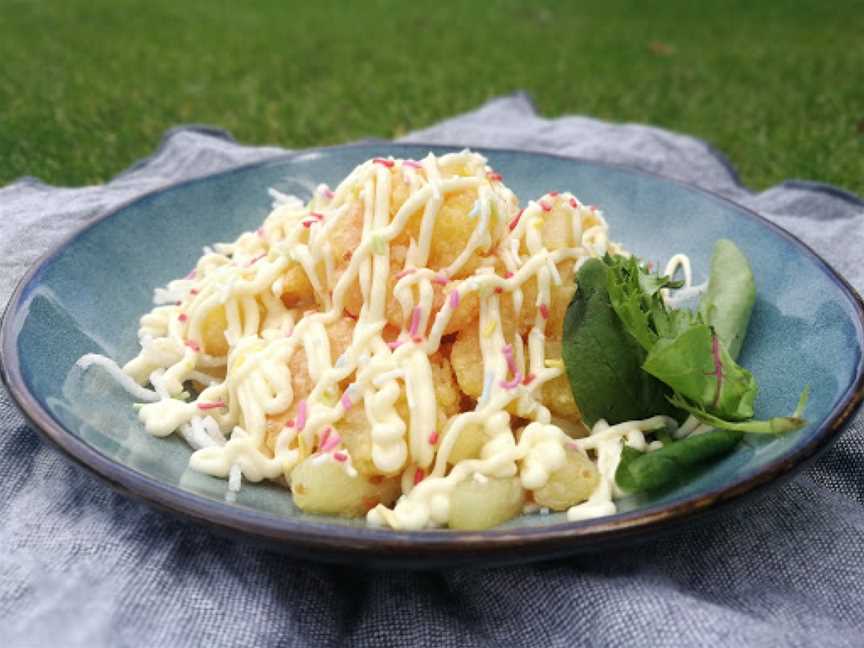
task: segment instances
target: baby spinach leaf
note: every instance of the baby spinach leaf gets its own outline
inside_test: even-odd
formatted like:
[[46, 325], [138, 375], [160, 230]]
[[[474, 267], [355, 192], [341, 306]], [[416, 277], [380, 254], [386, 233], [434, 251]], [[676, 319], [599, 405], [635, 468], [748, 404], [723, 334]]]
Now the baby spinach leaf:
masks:
[[603, 260], [593, 259], [584, 263], [577, 274], [577, 291], [568, 308], [564, 322], [562, 355], [573, 395], [587, 424], [592, 425], [602, 418], [613, 424], [628, 420], [647, 418], [656, 414], [678, 414], [665, 396], [671, 395], [671, 390], [640, 368], [646, 356], [645, 351], [625, 329], [611, 304], [608, 290], [610, 269]]
[[750, 265], [745, 255], [728, 239], [720, 239], [715, 245], [711, 261], [708, 285], [699, 305], [699, 311], [705, 322], [712, 327], [732, 358], [737, 359], [745, 337], [756, 296], [755, 282]]
[[656, 491], [685, 480], [692, 473], [693, 469], [731, 452], [743, 436], [742, 432], [725, 430], [716, 430], [672, 442], [655, 451], [644, 453], [625, 445], [616, 471], [615, 480], [619, 487], [631, 493]]
[[642, 366], [644, 370], [669, 386], [679, 394], [709, 413], [724, 419], [739, 421], [753, 418], [753, 405], [759, 388], [753, 375], [734, 361], [725, 349], [716, 334], [706, 324], [695, 324], [674, 338], [661, 338], [651, 350]]

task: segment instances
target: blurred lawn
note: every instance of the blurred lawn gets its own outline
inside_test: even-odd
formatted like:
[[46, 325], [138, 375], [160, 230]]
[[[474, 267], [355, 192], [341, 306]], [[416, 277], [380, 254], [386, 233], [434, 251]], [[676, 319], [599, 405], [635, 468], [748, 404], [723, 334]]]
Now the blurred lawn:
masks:
[[336, 143], [370, 135], [389, 137], [474, 107], [494, 95], [522, 88], [531, 92], [543, 114], [583, 113], [611, 120], [647, 122], [704, 137], [729, 155], [747, 184], [759, 188], [791, 176], [832, 182], [864, 194], [864, 2], [849, 0], [794, 2], [720, 2], [603, 0], [599, 2], [476, 2], [427, 4], [417, 1], [297, 4], [276, 0], [252, 3], [158, 0], [137, 3], [97, 0], [43, 2], [0, 0], [0, 184], [26, 174], [66, 186], [102, 181], [153, 150], [165, 128], [184, 122], [206, 122], [228, 128], [240, 141], [298, 147]]

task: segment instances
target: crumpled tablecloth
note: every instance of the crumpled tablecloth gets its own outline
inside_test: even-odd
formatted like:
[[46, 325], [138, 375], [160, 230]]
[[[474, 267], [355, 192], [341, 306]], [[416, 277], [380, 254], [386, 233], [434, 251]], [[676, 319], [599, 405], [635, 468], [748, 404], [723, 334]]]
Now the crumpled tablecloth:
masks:
[[[760, 502], [653, 543], [619, 551], [507, 569], [462, 569], [427, 573], [381, 572], [305, 563], [224, 539], [122, 497], [76, 468], [38, 438], [0, 389], [0, 642], [4, 646], [351, 646], [650, 646], [862, 646], [864, 640], [864, 424], [859, 416], [839, 442], [807, 471]], [[726, 159], [701, 140], [641, 125], [616, 125], [584, 117], [541, 118], [524, 93], [491, 100], [479, 109], [406, 136], [403, 141], [526, 149], [624, 163], [697, 184], [746, 204], [804, 239], [861, 290], [864, 274], [859, 258], [864, 242], [864, 202], [845, 191], [817, 183], [790, 180], [755, 195], [741, 185]], [[102, 187], [57, 188], [27, 177], [0, 190], [0, 303], [5, 304], [16, 281], [37, 256], [71, 231], [121, 202], [165, 184], [284, 153], [283, 149], [242, 146], [218, 128], [187, 127], [168, 131], [158, 151]]]

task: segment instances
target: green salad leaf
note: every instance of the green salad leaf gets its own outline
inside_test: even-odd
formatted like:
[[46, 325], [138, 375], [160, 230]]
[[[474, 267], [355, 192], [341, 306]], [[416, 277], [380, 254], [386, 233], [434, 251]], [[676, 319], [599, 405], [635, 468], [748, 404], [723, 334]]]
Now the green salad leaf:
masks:
[[623, 447], [621, 459], [615, 473], [615, 480], [619, 487], [628, 492], [647, 492], [659, 490], [683, 481], [697, 468], [732, 451], [743, 436], [742, 431], [715, 430], [688, 437], [671, 443], [657, 450], [645, 453], [628, 446]]
[[649, 417], [659, 413], [673, 414], [677, 411], [666, 397], [672, 394], [671, 390], [641, 368], [647, 353], [625, 329], [610, 302], [609, 290], [611, 269], [607, 263], [599, 259], [591, 259], [581, 266], [577, 274], [578, 291], [568, 307], [564, 322], [562, 354], [572, 392], [586, 422], [591, 425], [602, 418], [613, 424], [618, 422]]
[[644, 370], [654, 376], [673, 389], [680, 396], [716, 417], [737, 421], [751, 419], [754, 413], [753, 406], [758, 390], [758, 386], [752, 374], [734, 361], [711, 328], [705, 324], [695, 323], [674, 338], [661, 338], [651, 350], [642, 366]]
[[670, 278], [650, 273], [639, 265], [635, 257], [607, 256], [603, 260], [610, 270], [608, 290], [612, 306], [625, 329], [646, 351], [650, 351], [660, 336], [667, 335], [689, 323], [691, 316], [689, 311], [668, 311], [664, 306], [661, 294], [663, 288], [680, 288], [681, 282], [673, 282]]
[[611, 256], [587, 261], [577, 273], [577, 290], [564, 318], [563, 357], [573, 395], [589, 426], [604, 417], [611, 424], [665, 413], [681, 421], [689, 414], [716, 430], [676, 441], [664, 433], [663, 449], [636, 457], [634, 449], [627, 447], [616, 477], [621, 487], [633, 491], [655, 489], [679, 478], [684, 472], [731, 449], [745, 432], [778, 434], [804, 427], [803, 411], [809, 392], [805, 389], [793, 414], [761, 421], [753, 420], [758, 384], [752, 373], [737, 363], [755, 301], [755, 282], [748, 260], [732, 241], [720, 240], [715, 246], [707, 289], [696, 311], [669, 308], [663, 298], [663, 290], [679, 288], [682, 283], [651, 272], [633, 257]]
[[673, 404], [691, 414], [701, 421], [715, 428], [743, 432], [762, 434], [779, 434], [799, 429], [806, 425], [806, 421], [803, 417], [803, 413], [809, 398], [809, 386], [805, 386], [794, 412], [788, 416], [775, 417], [765, 420], [728, 421], [713, 415], [709, 412], [692, 404], [677, 394], [673, 395], [670, 399]]
[[711, 261], [709, 279], [706, 291], [700, 302], [698, 310], [705, 322], [711, 326], [728, 352], [731, 358], [737, 359], [746, 334], [756, 295], [755, 282], [749, 262], [742, 252], [730, 240], [722, 239], [716, 242]]

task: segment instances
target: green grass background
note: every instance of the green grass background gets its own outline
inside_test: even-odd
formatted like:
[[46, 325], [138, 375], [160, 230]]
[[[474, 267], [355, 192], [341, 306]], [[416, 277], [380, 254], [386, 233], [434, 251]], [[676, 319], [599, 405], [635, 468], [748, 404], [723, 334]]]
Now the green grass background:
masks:
[[529, 90], [544, 116], [579, 113], [610, 120], [646, 122], [703, 137], [728, 154], [747, 184], [758, 189], [789, 177], [821, 179], [864, 194], [864, 2], [849, 0], [700, 2], [696, 1], [495, 2], [427, 3], [418, 0], [296, 3], [282, 1], [240, 2], [153, 0], [149, 2], [0, 0], [0, 184], [28, 174], [62, 186], [101, 182], [153, 150], [166, 128], [184, 122], [210, 123], [227, 128], [242, 142], [298, 147], [338, 143], [366, 136], [393, 136], [475, 107], [491, 96], [519, 89]]

